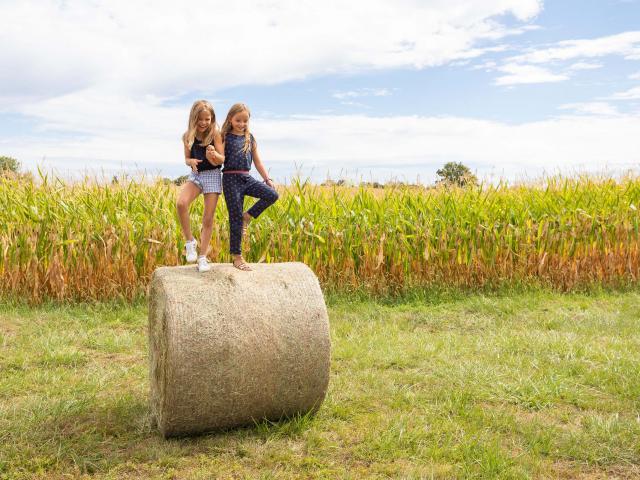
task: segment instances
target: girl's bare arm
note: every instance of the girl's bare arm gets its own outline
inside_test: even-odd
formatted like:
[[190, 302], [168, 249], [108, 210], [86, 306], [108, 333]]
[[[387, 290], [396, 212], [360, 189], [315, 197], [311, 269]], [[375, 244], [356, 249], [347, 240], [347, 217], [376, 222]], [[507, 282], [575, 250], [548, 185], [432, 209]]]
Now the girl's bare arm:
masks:
[[194, 158], [191, 158], [191, 152], [187, 145], [184, 145], [185, 164], [189, 166], [195, 174], [197, 171], [197, 165], [203, 161]]
[[275, 189], [273, 180], [269, 177], [268, 173], [261, 160], [257, 147], [256, 143], [254, 142], [252, 153], [253, 159], [254, 164], [257, 170], [264, 180], [266, 184]]
[[211, 145], [207, 147], [206, 154], [208, 161], [213, 165], [222, 165], [225, 159], [224, 154], [224, 145], [222, 141], [221, 135], [217, 132], [214, 136], [214, 144], [212, 147]]

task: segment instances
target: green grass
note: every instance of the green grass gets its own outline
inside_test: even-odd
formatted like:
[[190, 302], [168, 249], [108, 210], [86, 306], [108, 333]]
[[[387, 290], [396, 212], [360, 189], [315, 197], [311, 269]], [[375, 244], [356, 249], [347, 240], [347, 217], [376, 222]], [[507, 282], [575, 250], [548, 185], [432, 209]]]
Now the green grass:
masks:
[[316, 416], [299, 416], [283, 422], [261, 422], [256, 426], [185, 439], [163, 440], [152, 428], [148, 410], [146, 306], [114, 304], [30, 307], [0, 303], [0, 478], [223, 478], [639, 478], [640, 471], [640, 292], [563, 295], [539, 292], [492, 295], [444, 295], [431, 300], [388, 303], [333, 297], [329, 299], [332, 341], [332, 375], [327, 399]]

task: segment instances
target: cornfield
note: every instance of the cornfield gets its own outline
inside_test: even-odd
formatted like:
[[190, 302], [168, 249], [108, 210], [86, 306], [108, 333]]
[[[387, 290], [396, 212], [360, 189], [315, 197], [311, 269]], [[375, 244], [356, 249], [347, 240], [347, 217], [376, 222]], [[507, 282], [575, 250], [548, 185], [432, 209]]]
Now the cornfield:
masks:
[[[640, 178], [631, 177], [620, 180], [589, 177], [549, 178], [533, 186], [486, 185], [467, 189], [397, 186], [383, 190], [367, 188], [319, 187], [300, 180], [280, 189], [280, 200], [250, 225], [244, 256], [251, 262], [303, 261], [315, 271], [324, 287], [336, 290], [361, 290], [376, 294], [398, 293], [416, 288], [443, 286], [466, 288], [495, 287], [507, 284], [542, 285], [565, 291], [592, 285], [619, 286], [636, 282], [640, 272], [639, 227]], [[112, 184], [94, 182], [70, 183], [43, 175], [39, 180], [0, 178], [0, 296], [37, 302], [48, 299], [75, 300], [129, 299], [144, 294], [149, 277], [157, 266], [183, 264], [183, 241], [175, 211], [176, 186], [164, 182], [134, 181]], [[222, 196], [217, 208], [209, 259], [214, 262], [229, 262], [227, 213]], [[191, 218], [195, 233], [201, 221], [203, 202], [199, 200], [192, 205]]]

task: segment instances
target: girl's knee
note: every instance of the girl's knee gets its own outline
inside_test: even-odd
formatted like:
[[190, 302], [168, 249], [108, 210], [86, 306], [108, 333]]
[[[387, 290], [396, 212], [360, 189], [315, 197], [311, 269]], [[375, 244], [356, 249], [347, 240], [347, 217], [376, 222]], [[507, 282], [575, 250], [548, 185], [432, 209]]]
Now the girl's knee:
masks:
[[176, 202], [176, 207], [178, 211], [183, 211], [188, 210], [189, 206], [189, 202], [183, 199], [181, 199], [179, 198]]
[[276, 190], [272, 190], [272, 191], [268, 199], [269, 202], [270, 200], [270, 203], [274, 203], [278, 200], [279, 196], [278, 192]]
[[203, 219], [202, 226], [203, 230], [205, 228], [209, 228], [209, 229], [213, 228], [214, 220], [215, 219], [212, 218], [208, 219]]

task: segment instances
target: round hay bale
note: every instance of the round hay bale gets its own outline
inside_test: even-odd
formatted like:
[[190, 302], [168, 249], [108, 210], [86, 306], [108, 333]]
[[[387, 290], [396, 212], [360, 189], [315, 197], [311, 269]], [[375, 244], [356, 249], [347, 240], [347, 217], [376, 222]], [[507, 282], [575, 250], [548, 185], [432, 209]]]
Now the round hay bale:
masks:
[[274, 420], [315, 411], [324, 400], [329, 380], [330, 354], [329, 322], [323, 296], [317, 278], [304, 263], [279, 263], [275, 264], [252, 264], [253, 272], [241, 272], [229, 264], [213, 264], [211, 271], [201, 274], [193, 266], [157, 268], [152, 277], [149, 294], [149, 321], [151, 408], [160, 432], [166, 437], [192, 434], [248, 424], [264, 419]]

